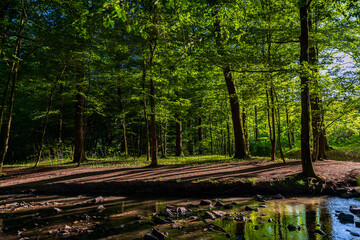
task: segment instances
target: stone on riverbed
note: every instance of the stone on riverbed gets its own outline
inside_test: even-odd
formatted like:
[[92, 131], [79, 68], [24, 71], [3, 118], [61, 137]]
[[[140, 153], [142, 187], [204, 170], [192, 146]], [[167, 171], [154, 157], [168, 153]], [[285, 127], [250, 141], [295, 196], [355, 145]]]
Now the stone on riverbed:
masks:
[[203, 218], [206, 219], [208, 219], [215, 220], [216, 218], [214, 214], [210, 212], [206, 211], [204, 214]]
[[224, 205], [221, 201], [217, 201], [214, 206], [217, 207], [223, 207]]
[[212, 212], [215, 216], [216, 218], [220, 218], [224, 217], [227, 213], [223, 211], [212, 211]]
[[360, 215], [360, 208], [358, 208], [355, 206], [350, 206], [350, 212], [354, 213], [352, 214]]
[[203, 199], [202, 201], [201, 199], [200, 205], [204, 206], [209, 205], [211, 205], [212, 201], [207, 199]]
[[155, 236], [157, 239], [162, 240], [166, 239], [167, 237], [168, 236], [164, 233], [160, 232], [157, 228], [153, 228], [153, 232], [152, 230], [151, 235]]
[[93, 202], [96, 204], [101, 203], [105, 202], [104, 201], [104, 198], [101, 196], [94, 198]]
[[53, 208], [53, 211], [55, 215], [60, 213], [61, 212], [63, 211], [59, 208]]
[[337, 216], [340, 222], [344, 224], [347, 223], [354, 223], [354, 216], [350, 214], [347, 214], [342, 212], [338, 215]]

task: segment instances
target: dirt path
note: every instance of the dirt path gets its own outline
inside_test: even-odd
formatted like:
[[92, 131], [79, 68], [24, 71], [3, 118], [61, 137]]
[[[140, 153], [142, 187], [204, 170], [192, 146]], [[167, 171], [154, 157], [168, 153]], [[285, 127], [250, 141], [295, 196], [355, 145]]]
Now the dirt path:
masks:
[[[0, 187], [0, 192], [17, 191], [33, 188], [37, 190], [52, 191], [61, 191], [67, 188], [67, 191], [77, 191], [85, 188], [93, 192], [118, 189], [122, 187], [124, 192], [132, 190], [124, 190], [124, 186], [130, 186], [134, 183], [145, 185], [151, 183], [154, 187], [158, 184], [166, 182], [180, 183], [184, 185], [188, 186], [195, 182], [205, 182], [217, 184], [223, 182], [229, 183], [242, 181], [245, 182], [267, 183], [278, 179], [282, 179], [301, 172], [301, 162], [297, 160], [291, 160], [286, 165], [280, 162], [248, 162], [221, 164], [205, 164], [192, 166], [184, 165], [164, 165], [156, 168], [142, 167], [123, 168], [113, 167], [107, 167], [99, 168], [91, 167], [69, 168], [5, 169], [6, 176], [1, 178]], [[360, 174], [360, 162], [348, 162], [327, 160], [314, 163], [316, 172], [326, 178], [327, 182], [334, 185], [348, 185], [355, 182]]]

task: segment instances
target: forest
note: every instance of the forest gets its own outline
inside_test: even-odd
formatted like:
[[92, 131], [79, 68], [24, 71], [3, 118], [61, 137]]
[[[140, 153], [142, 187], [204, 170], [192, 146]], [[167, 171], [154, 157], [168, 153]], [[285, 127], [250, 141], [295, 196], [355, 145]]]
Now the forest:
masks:
[[315, 239], [319, 240], [358, 239], [360, 233], [360, 0], [50, 0], [0, 0], [0, 239], [105, 239], [152, 240], [252, 240]]
[[133, 159], [145, 156], [149, 165], [156, 167], [158, 159], [173, 156], [223, 155], [239, 159], [250, 159], [254, 156], [285, 160], [287, 153], [297, 153], [297, 159], [301, 157], [305, 176], [315, 176], [311, 161], [327, 159], [326, 151], [334, 148], [358, 152], [360, 147], [360, 80], [359, 76], [360, 52], [360, 13], [358, 0], [327, 1], [323, 0], [285, 0], [281, 1], [263, 0], [230, 1], [214, 0], [135, 0], [131, 1], [111, 0], [82, 1], [68, 0], [41, 1], [36, 0], [3, 0], [0, 4], [0, 68], [2, 100], [0, 120], [1, 142], [1, 165], [30, 162], [37, 166], [41, 162], [53, 159], [69, 159], [78, 164], [92, 158], [126, 158]]

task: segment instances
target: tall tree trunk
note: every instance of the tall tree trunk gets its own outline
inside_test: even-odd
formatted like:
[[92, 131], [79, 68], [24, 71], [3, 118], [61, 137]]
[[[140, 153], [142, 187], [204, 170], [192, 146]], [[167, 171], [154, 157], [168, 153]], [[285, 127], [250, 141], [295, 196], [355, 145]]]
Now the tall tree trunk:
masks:
[[291, 133], [289, 121], [289, 116], [288, 109], [287, 107], [285, 108], [286, 112], [286, 116], [287, 130], [287, 134], [289, 149], [292, 149], [291, 135]]
[[211, 112], [210, 114], [210, 120], [209, 118], [210, 126], [210, 130], [209, 128], [210, 132], [210, 138], [211, 152], [212, 156], [214, 153], [214, 145], [213, 140], [212, 125], [212, 121]]
[[[275, 155], [276, 145], [275, 125], [274, 109], [273, 102], [273, 95], [272, 86], [270, 86], [270, 90], [266, 90], [267, 104], [268, 126], [269, 124], [269, 135], [271, 146], [271, 160], [274, 161], [276, 157]], [[270, 100], [271, 98], [271, 102], [270, 104]]]
[[176, 116], [176, 147], [175, 156], [183, 156], [182, 136], [182, 121], [179, 113], [177, 113]]
[[146, 95], [145, 91], [146, 75], [146, 62], [144, 59], [144, 63], [142, 71], [142, 82], [143, 98], [144, 116], [145, 127], [146, 145], [146, 149], [147, 161], [150, 161], [150, 144], [149, 135], [148, 124], [148, 120], [146, 108]]
[[280, 114], [280, 110], [278, 107], [277, 112], [277, 136], [278, 134], [277, 139], [277, 143], [281, 158], [284, 163], [286, 163], [285, 160], [284, 155], [282, 150], [281, 139], [281, 129], [280, 122], [281, 124]]
[[[1, 156], [0, 169], [0, 173], [2, 172], [4, 161], [7, 153], [11, 127], [12, 119], [12, 114], [14, 105], [16, 85], [17, 81], [18, 73], [20, 62], [20, 58], [21, 36], [24, 30], [27, 19], [25, 9], [23, 9], [22, 16], [20, 23], [19, 35], [16, 42], [15, 51], [14, 51], [16, 59], [14, 59], [9, 75], [8, 82], [6, 88], [10, 88], [10, 82], [12, 82], [11, 89], [9, 106], [8, 115], [8, 119], [6, 127], [5, 136], [3, 146], [3, 150]], [[4, 111], [5, 111], [6, 96], [8, 90], [6, 90], [4, 96], [0, 119], [0, 127], [2, 124]], [[1, 126], [0, 129], [1, 131]]]
[[79, 167], [81, 163], [84, 159], [84, 155], [85, 151], [84, 146], [84, 104], [83, 85], [83, 80], [84, 76], [83, 71], [79, 69], [79, 72], [77, 78], [76, 90], [75, 103], [75, 133], [74, 146], [75, 144], [73, 162], [78, 164]]
[[199, 146], [198, 151], [199, 155], [203, 155], [204, 154], [203, 147], [203, 130], [202, 123], [202, 119], [201, 115], [198, 119], [198, 142]]
[[[317, 177], [315, 173], [313, 165], [311, 156], [310, 143], [310, 95], [309, 86], [310, 82], [305, 69], [303, 69], [300, 75], [301, 83], [301, 149], [302, 171], [305, 177]], [[308, 0], [300, 0], [300, 21], [301, 25], [300, 48], [300, 64], [305, 68], [309, 60], [309, 39], [308, 4]]]
[[246, 148], [246, 150], [248, 154], [250, 153], [249, 144], [249, 136], [247, 124], [247, 114], [245, 108], [243, 108], [242, 111], [242, 118], [243, 124], [244, 136]]
[[188, 143], [187, 143], [189, 155], [194, 155], [194, 140], [192, 128], [191, 123], [192, 123], [191, 118], [188, 121], [188, 126], [187, 124], [188, 130]]
[[228, 120], [227, 118], [227, 138], [228, 142], [227, 140], [228, 148], [228, 153], [230, 157], [232, 156], [231, 145], [230, 130], [229, 118]]
[[[245, 143], [243, 127], [240, 114], [240, 107], [239, 100], [236, 89], [236, 85], [231, 72], [231, 68], [230, 64], [225, 64], [223, 69], [223, 73], [228, 91], [233, 124], [235, 145], [235, 151], [234, 158], [238, 159], [242, 159], [247, 158], [248, 154], [246, 150], [246, 143]], [[226, 56], [226, 52], [223, 45], [222, 40], [220, 21], [217, 10], [215, 8], [212, 15], [215, 20], [213, 26], [214, 24], [214, 30], [216, 45], [218, 52], [221, 56]], [[209, 3], [216, 8], [217, 0]]]
[[124, 155], [127, 156], [128, 154], [128, 146], [126, 132], [126, 122], [125, 115], [123, 107], [122, 94], [122, 90], [120, 80], [119, 78], [119, 84], [117, 88], [119, 103], [119, 108], [121, 119], [121, 123], [123, 139]]
[[48, 118], [50, 111], [53, 98], [53, 94], [57, 86], [59, 81], [62, 77], [65, 71], [66, 67], [66, 65], [65, 64], [59, 76], [56, 80], [53, 87], [52, 88], [50, 94], [47, 108], [45, 117], [43, 131], [42, 131], [40, 143], [36, 162], [34, 167], [36, 167], [38, 166], [42, 155], [43, 149], [43, 145], [46, 133], [47, 126], [48, 122]]
[[259, 107], [255, 106], [255, 141], [258, 141], [259, 134], [258, 121], [258, 108]]
[[151, 150], [151, 161], [150, 166], [156, 166], [158, 165], [157, 160], [157, 143], [156, 128], [155, 107], [155, 90], [154, 79], [152, 73], [152, 68], [154, 53], [156, 46], [156, 40], [155, 40], [153, 45], [150, 45], [150, 58], [149, 62], [150, 74], [150, 109], [151, 111], [150, 116], [151, 142], [150, 146]]
[[63, 122], [63, 95], [62, 97], [63, 91], [63, 85], [64, 84], [60, 83], [59, 92], [60, 101], [59, 114], [59, 121], [58, 138], [58, 142], [61, 143], [62, 141]]

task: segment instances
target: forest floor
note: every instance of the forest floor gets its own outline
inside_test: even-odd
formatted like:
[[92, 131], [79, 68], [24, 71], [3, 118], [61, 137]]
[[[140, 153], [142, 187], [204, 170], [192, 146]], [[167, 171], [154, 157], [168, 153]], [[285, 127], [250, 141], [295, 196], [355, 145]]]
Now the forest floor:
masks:
[[[73, 194], [134, 194], [141, 193], [166, 195], [223, 194], [249, 195], [256, 193], [308, 193], [309, 187], [314, 189], [320, 186], [311, 186], [312, 182], [297, 177], [301, 171], [301, 162], [297, 160], [288, 160], [286, 164], [279, 161], [274, 162], [258, 159], [248, 161], [215, 163], [162, 165], [152, 168], [146, 166], [118, 167], [72, 167], [61, 166], [30, 168], [4, 168], [5, 175], [0, 178], [0, 193], [24, 192], [33, 189], [40, 193]], [[326, 160], [313, 163], [315, 171], [326, 179], [326, 187], [321, 187], [320, 192], [329, 193], [323, 189], [334, 189], [340, 187], [355, 186], [360, 175], [360, 162]]]

